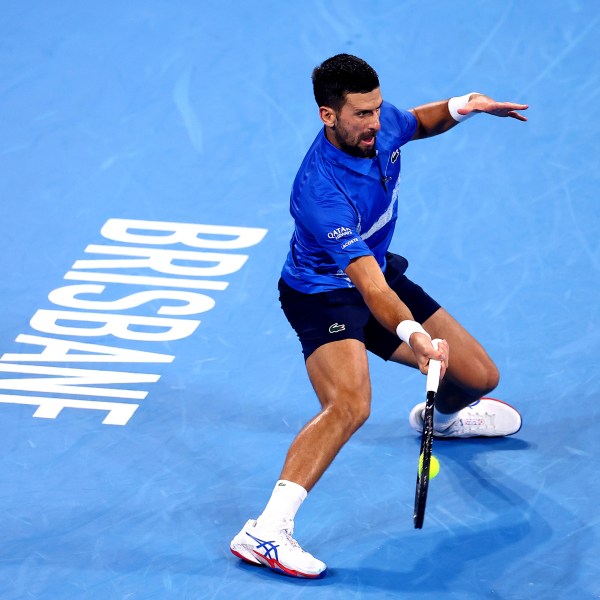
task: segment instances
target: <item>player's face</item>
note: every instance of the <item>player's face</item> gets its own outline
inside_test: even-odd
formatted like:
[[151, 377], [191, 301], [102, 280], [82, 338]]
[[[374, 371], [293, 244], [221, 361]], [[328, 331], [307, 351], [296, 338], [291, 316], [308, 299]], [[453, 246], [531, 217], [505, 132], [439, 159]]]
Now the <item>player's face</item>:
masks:
[[367, 93], [355, 93], [347, 94], [345, 103], [340, 110], [336, 112], [333, 125], [327, 138], [337, 147], [351, 155], [361, 157], [374, 157], [376, 150], [376, 137], [380, 127], [379, 117], [382, 100], [380, 89], [376, 89]]

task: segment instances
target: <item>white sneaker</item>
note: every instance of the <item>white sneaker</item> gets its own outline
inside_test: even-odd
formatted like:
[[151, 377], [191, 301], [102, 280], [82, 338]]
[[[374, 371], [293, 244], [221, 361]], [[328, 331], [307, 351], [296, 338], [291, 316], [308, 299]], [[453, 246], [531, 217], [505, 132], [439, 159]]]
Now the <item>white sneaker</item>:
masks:
[[[458, 412], [457, 418], [443, 430], [438, 430], [434, 420], [434, 437], [453, 437], [457, 438], [480, 437], [496, 437], [512, 435], [520, 430], [522, 423], [521, 415], [517, 410], [508, 404], [494, 398], [482, 398]], [[421, 433], [423, 429], [425, 403], [420, 403], [413, 408], [409, 417], [409, 422], [412, 428]]]
[[275, 527], [259, 527], [256, 520], [248, 520], [244, 527], [231, 541], [230, 548], [232, 553], [243, 560], [256, 565], [261, 564], [286, 575], [303, 578], [319, 578], [324, 576], [327, 568], [326, 564], [304, 551], [292, 536], [294, 525], [293, 521], [287, 520]]

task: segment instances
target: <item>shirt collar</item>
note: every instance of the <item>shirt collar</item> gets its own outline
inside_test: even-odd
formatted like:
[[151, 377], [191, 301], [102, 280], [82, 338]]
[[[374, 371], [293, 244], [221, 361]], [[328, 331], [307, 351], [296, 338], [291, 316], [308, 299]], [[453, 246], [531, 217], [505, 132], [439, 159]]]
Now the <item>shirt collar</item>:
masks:
[[[327, 138], [325, 134], [325, 127], [321, 132], [321, 146], [324, 155], [327, 159], [350, 169], [360, 174], [367, 175], [371, 174], [378, 179], [379, 173], [375, 162], [377, 157], [371, 158], [362, 158], [353, 156], [334, 146]], [[373, 173], [370, 172], [373, 167], [375, 169]]]

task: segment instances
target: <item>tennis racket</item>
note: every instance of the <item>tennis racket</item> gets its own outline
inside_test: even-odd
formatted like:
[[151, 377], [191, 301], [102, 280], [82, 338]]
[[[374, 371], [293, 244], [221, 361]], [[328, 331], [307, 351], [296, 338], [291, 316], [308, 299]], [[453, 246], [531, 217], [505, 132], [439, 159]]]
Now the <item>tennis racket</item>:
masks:
[[[420, 451], [419, 464], [416, 485], [414, 509], [414, 528], [422, 529], [425, 513], [429, 481], [430, 462], [432, 450], [433, 434], [433, 423], [434, 403], [440, 380], [441, 365], [440, 361], [431, 359], [429, 365], [426, 383], [426, 398], [423, 429]], [[436, 339], [431, 342], [436, 350], [440, 341], [440, 339]]]

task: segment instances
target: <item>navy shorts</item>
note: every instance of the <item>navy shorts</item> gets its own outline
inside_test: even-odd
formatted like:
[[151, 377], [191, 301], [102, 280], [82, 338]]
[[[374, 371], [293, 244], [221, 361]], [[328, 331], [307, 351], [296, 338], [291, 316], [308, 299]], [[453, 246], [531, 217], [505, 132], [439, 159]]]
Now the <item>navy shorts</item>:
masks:
[[[305, 360], [319, 347], [327, 343], [348, 338], [362, 341], [368, 350], [387, 361], [401, 343], [398, 337], [383, 327], [373, 316], [356, 288], [346, 288], [312, 294], [302, 293], [292, 288], [280, 278], [279, 283], [280, 300], [283, 311], [300, 339]], [[408, 266], [407, 260], [399, 255], [387, 253], [385, 278], [389, 285], [409, 308], [415, 320], [421, 324], [439, 309], [440, 305], [419, 286], [407, 278], [404, 274]]]

